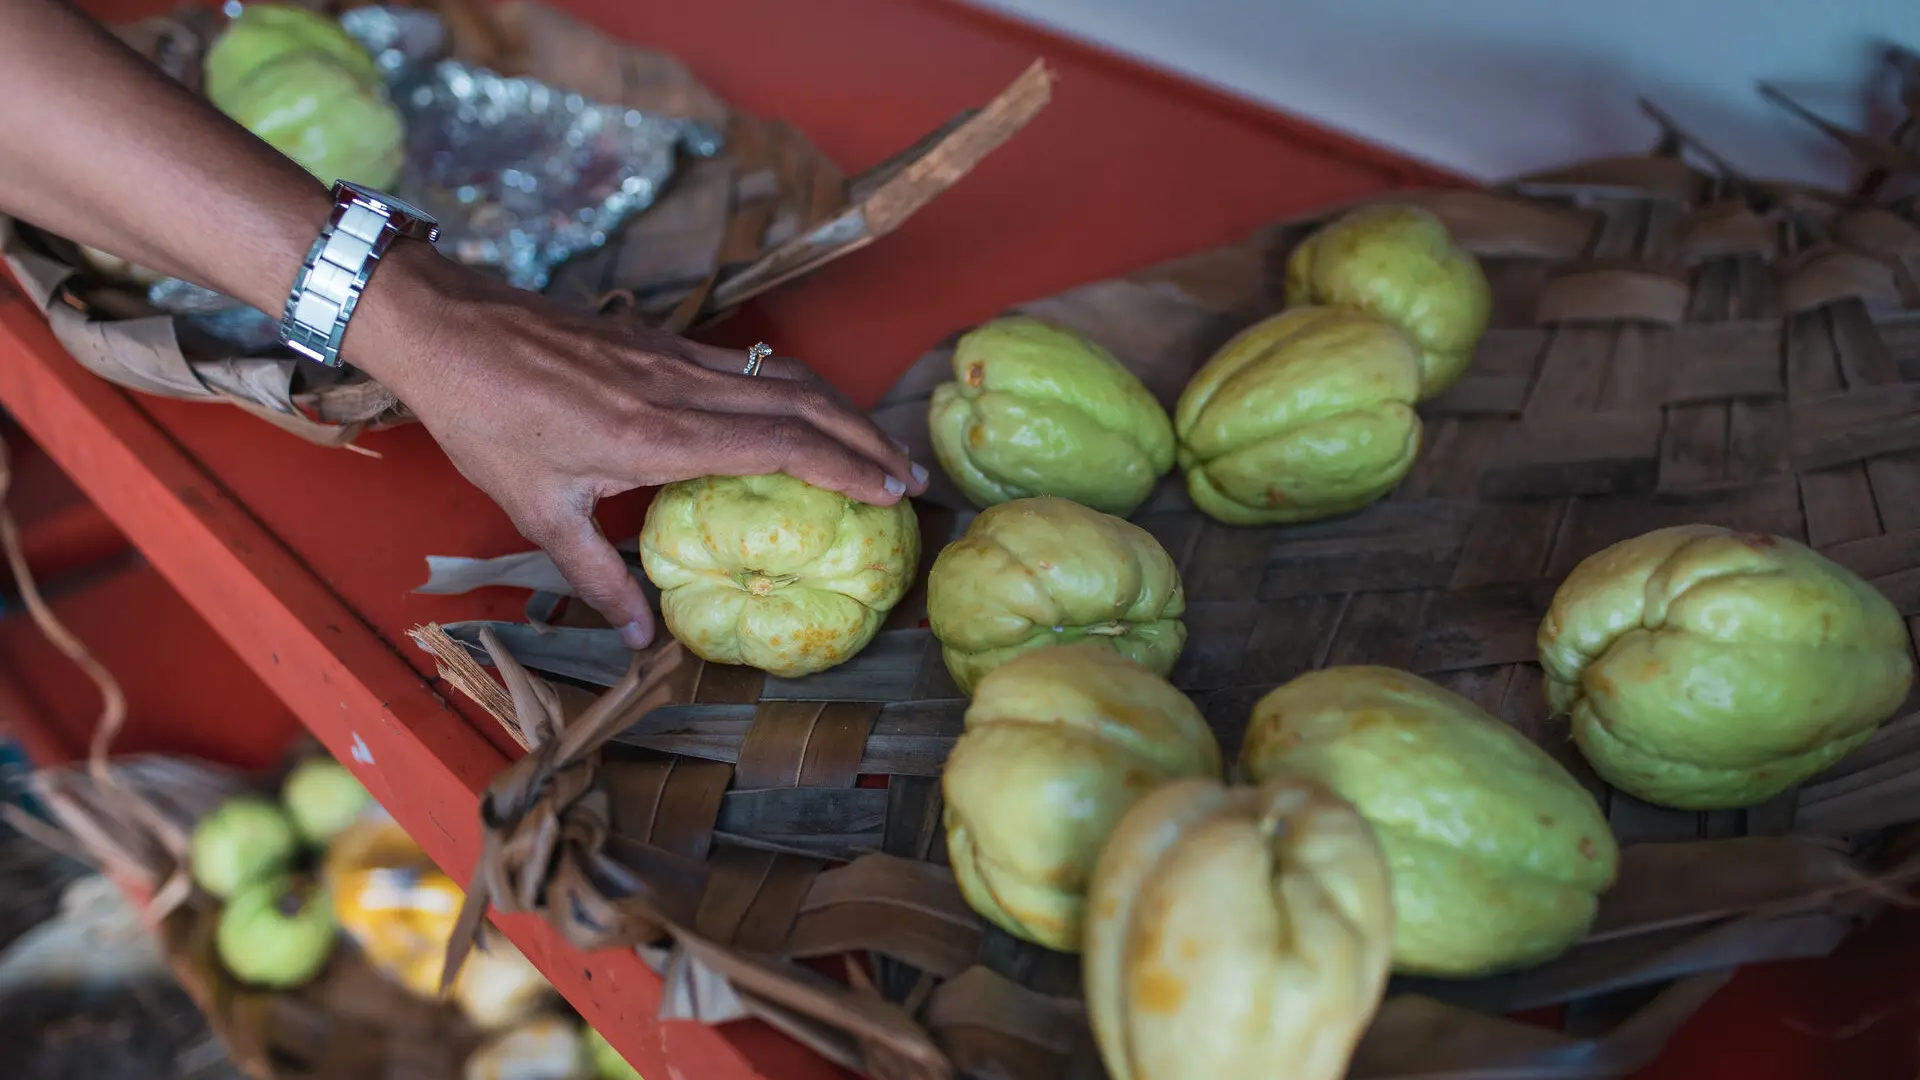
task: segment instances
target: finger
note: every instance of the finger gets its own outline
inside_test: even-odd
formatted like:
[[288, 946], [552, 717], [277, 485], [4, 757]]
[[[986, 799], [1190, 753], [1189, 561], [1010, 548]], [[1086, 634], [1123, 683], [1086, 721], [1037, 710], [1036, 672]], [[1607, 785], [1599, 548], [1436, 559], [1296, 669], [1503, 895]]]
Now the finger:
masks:
[[[773, 356], [765, 358], [753, 376], [745, 376], [747, 355], [741, 350], [725, 349], [690, 341], [683, 341], [678, 344], [684, 357], [713, 373], [762, 380], [768, 379], [809, 383], [850, 413], [858, 415], [862, 412], [840, 389], [821, 377], [803, 362], [794, 358]], [[724, 410], [729, 411], [759, 411], [755, 410]], [[700, 407], [709, 408], [703, 401]]]
[[775, 356], [764, 359], [754, 376], [745, 376], [746, 360], [744, 353], [738, 350], [722, 349], [693, 342], [685, 342], [684, 353], [697, 364], [717, 374], [762, 380], [769, 379], [812, 384], [850, 413], [858, 415], [862, 412], [842, 391], [797, 358]]
[[889, 436], [841, 392], [795, 360], [768, 360], [759, 377], [710, 373], [700, 380], [711, 387], [709, 396], [703, 396], [699, 407], [707, 412], [789, 417], [802, 420], [870, 460], [904, 484], [907, 491], [916, 495], [927, 490], [928, 470], [912, 461], [907, 448]]
[[702, 469], [710, 474], [746, 476], [779, 472], [873, 505], [892, 505], [906, 495], [908, 485], [865, 455], [860, 454], [801, 419], [789, 417], [763, 418], [709, 413], [707, 430], [696, 436], [702, 448]]
[[805, 364], [797, 359], [788, 357], [768, 357], [763, 362], [755, 377], [800, 381], [816, 381], [838, 394], [844, 399], [844, 395]]
[[904, 455], [911, 455], [911, 449], [907, 444], [893, 437], [871, 420], [870, 415], [859, 407], [838, 387], [818, 374], [802, 361], [792, 358], [774, 357], [766, 359], [760, 372], [760, 376], [806, 383], [816, 388], [850, 414], [855, 415], [866, 421], [892, 446]]
[[592, 606], [610, 625], [618, 629], [626, 646], [638, 650], [650, 644], [654, 634], [653, 615], [642, 590], [624, 561], [587, 512], [575, 512], [538, 520], [520, 529], [527, 539], [543, 548], [580, 599]]
[[719, 373], [740, 374], [745, 371], [749, 359], [748, 350], [720, 347], [684, 339], [676, 343], [679, 354], [703, 368]]

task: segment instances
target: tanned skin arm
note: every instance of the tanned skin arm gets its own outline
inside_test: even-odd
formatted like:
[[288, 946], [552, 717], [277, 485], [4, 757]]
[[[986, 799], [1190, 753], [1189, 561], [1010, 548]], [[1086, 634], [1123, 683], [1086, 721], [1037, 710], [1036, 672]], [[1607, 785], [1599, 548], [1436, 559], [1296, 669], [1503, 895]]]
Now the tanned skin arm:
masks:
[[[580, 594], [638, 647], [653, 636], [652, 618], [637, 583], [590, 516], [598, 498], [699, 475], [783, 473], [880, 505], [925, 490], [927, 473], [836, 391], [795, 360], [769, 360], [757, 378], [740, 375], [744, 356], [576, 312], [443, 259], [424, 243], [400, 241], [382, 260], [343, 339], [342, 357], [381, 382], [412, 409], [464, 475], [496, 501], [525, 536], [545, 549]], [[220, 291], [277, 316], [332, 205], [327, 186], [157, 70], [104, 30], [59, 0], [0, 0], [0, 211], [137, 264]]]

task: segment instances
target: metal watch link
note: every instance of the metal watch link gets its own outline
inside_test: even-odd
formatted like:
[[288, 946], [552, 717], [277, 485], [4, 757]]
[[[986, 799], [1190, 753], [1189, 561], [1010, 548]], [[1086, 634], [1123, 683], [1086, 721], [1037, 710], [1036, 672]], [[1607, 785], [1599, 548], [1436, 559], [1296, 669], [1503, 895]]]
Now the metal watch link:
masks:
[[339, 347], [361, 294], [394, 238], [436, 241], [440, 230], [434, 218], [394, 196], [346, 181], [337, 181], [331, 190], [336, 204], [327, 224], [321, 230], [295, 280], [280, 321], [279, 339], [293, 351], [327, 366], [340, 366]]

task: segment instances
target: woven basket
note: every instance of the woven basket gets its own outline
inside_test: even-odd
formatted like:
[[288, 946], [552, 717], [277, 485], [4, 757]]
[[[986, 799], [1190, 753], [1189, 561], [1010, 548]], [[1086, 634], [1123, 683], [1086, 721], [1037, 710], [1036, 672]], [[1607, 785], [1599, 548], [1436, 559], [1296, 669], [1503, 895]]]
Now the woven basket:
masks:
[[[695, 119], [725, 133], [725, 148], [711, 159], [683, 160], [660, 200], [599, 248], [558, 268], [545, 293], [563, 302], [678, 332], [718, 321], [751, 298], [889, 234], [1022, 128], [1049, 100], [1049, 77], [1038, 62], [993, 101], [954, 120], [860, 176], [848, 177], [797, 129], [726, 106], [673, 57], [627, 45], [532, 1], [416, 0], [443, 16], [453, 56], [507, 75], [534, 77], [601, 102], [624, 104], [657, 115]], [[0, 253], [49, 319], [60, 342], [96, 374], [137, 391], [190, 401], [227, 402], [318, 444], [348, 445], [363, 431], [412, 422], [412, 415], [386, 389], [352, 369], [323, 369], [277, 349], [269, 355], [235, 356], [219, 341], [201, 340], [147, 303], [144, 294], [88, 272], [75, 244], [0, 217]], [[192, 7], [118, 29], [119, 36], [174, 77], [197, 90], [203, 54], [226, 19], [212, 8]], [[311, 5], [332, 11], [361, 5], [357, 0], [314, 0]]]
[[78, 849], [133, 892], [160, 899], [168, 909], [155, 928], [170, 968], [237, 1067], [255, 1080], [460, 1080], [467, 1057], [480, 1041], [456, 1006], [422, 1000], [378, 973], [344, 938], [321, 975], [295, 991], [273, 992], [248, 989], [227, 973], [213, 949], [219, 904], [201, 892], [173, 889], [182, 842], [198, 819], [228, 797], [245, 792], [270, 793], [278, 784], [184, 759], [142, 756], [102, 764], [41, 770], [33, 775], [33, 788]]
[[[1465, 379], [1424, 409], [1427, 440], [1415, 469], [1386, 501], [1344, 518], [1282, 528], [1227, 528], [1196, 513], [1175, 476], [1134, 517], [1172, 553], [1185, 580], [1189, 641], [1172, 680], [1197, 700], [1231, 757], [1256, 699], [1299, 673], [1332, 664], [1377, 663], [1417, 672], [1475, 700], [1555, 754], [1600, 797], [1624, 850], [1621, 875], [1588, 939], [1539, 969], [1472, 981], [1396, 980], [1352, 1064], [1351, 1077], [1606, 1078], [1634, 1072], [1740, 964], [1824, 954], [1919, 873], [1920, 761], [1920, 717], [1912, 703], [1838, 767], [1763, 805], [1709, 814], [1661, 809], [1605, 788], [1547, 715], [1534, 637], [1552, 589], [1582, 557], [1656, 527], [1697, 521], [1801, 539], [1875, 584], [1911, 619], [1920, 610], [1920, 312], [1920, 234], [1910, 208], [1700, 171], [1680, 157], [1689, 136], [1670, 129], [1652, 154], [1597, 161], [1485, 190], [1416, 191], [1392, 196], [1434, 210], [1484, 263], [1496, 295], [1494, 323]], [[608, 629], [550, 625], [563, 585], [537, 554], [488, 561], [435, 559], [428, 592], [506, 583], [536, 589], [527, 624], [471, 623], [415, 631], [447, 676], [532, 748], [488, 793], [488, 846], [470, 902], [542, 913], [578, 946], [643, 945], [668, 980], [664, 1016], [716, 1023], [758, 1016], [857, 1072], [882, 1078], [1099, 1076], [1078, 999], [1076, 959], [1017, 942], [972, 914], [945, 867], [938, 774], [965, 712], [912, 595], [869, 649], [844, 666], [798, 681], [693, 661], [668, 644], [634, 662]], [[1215, 347], [1281, 306], [1282, 269], [1293, 245], [1337, 211], [1264, 229], [1245, 242], [1017, 307], [1104, 344], [1168, 405]], [[921, 359], [876, 411], [881, 423], [928, 461], [927, 395], [950, 371], [950, 343]], [[944, 482], [922, 502], [928, 560], [972, 515]], [[819, 975], [817, 960], [859, 954], [844, 983]], [[1556, 1028], [1504, 1015], [1560, 1005]]]

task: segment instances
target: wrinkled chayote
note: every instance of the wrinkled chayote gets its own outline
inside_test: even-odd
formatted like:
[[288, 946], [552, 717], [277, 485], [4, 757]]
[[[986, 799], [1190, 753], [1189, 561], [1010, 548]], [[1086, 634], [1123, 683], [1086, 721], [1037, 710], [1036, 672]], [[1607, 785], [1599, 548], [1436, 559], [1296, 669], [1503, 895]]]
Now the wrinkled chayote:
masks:
[[1389, 493], [1412, 466], [1421, 444], [1421, 420], [1413, 408], [1420, 386], [1420, 351], [1407, 336], [1382, 319], [1362, 311], [1307, 307], [1291, 309], [1254, 325], [1231, 340], [1194, 375], [1174, 411], [1180, 458], [1190, 496], [1202, 511], [1224, 523], [1246, 525], [1306, 521], [1358, 509]]
[[934, 388], [928, 419], [937, 460], [963, 493], [980, 508], [1035, 495], [1056, 495], [1121, 517], [1134, 511], [1174, 463], [1174, 438], [1166, 412], [1139, 379], [1099, 346], [1074, 333], [1024, 316], [996, 319], [969, 332], [958, 342], [953, 359], [954, 381]]
[[313, 9], [286, 4], [247, 3], [212, 43], [203, 61], [203, 92], [217, 105], [234, 99], [238, 90], [257, 73], [298, 54], [319, 54], [334, 62], [370, 91], [382, 83], [374, 58], [335, 20]]
[[296, 859], [300, 840], [292, 822], [280, 806], [259, 796], [243, 795], [228, 799], [198, 821], [190, 838], [189, 863], [194, 882], [215, 897], [228, 898], [250, 885], [283, 872]]
[[1381, 1001], [1389, 970], [1394, 914], [1388, 871], [1368, 823], [1337, 795], [1310, 779], [1284, 775], [1258, 787], [1227, 787], [1208, 779], [1175, 780], [1134, 805], [1114, 830], [1093, 874], [1082, 955], [1086, 1007], [1101, 1054], [1112, 1080], [1338, 1080]]
[[210, 103], [326, 183], [344, 179], [383, 189], [398, 177], [404, 158], [405, 126], [399, 114], [388, 100], [372, 57], [335, 22], [317, 13], [285, 5], [249, 4], [212, 45], [204, 62], [204, 89]]
[[324, 968], [339, 938], [326, 890], [302, 885], [290, 876], [282, 874], [249, 884], [227, 899], [218, 916], [214, 936], [215, 952], [225, 968], [240, 981], [251, 986], [284, 990], [302, 986], [317, 976]]
[[1078, 952], [1083, 922], [1085, 887], [1109, 832], [1129, 807], [1152, 789], [1176, 777], [1220, 777], [1221, 754], [1210, 728], [1190, 698], [1150, 671], [1109, 649], [1085, 643], [1015, 656], [980, 680], [965, 716], [965, 730], [945, 764], [942, 779], [949, 858], [961, 891], [975, 911], [1014, 935], [1058, 951]]
[[1086, 641], [1104, 645], [1164, 677], [1171, 672], [1185, 642], [1184, 591], [1171, 558], [1150, 533], [1130, 523], [1063, 498], [1039, 497], [998, 504], [980, 513], [960, 538], [941, 550], [931, 570], [928, 585], [928, 618], [950, 674], [962, 691], [970, 693], [981, 677], [1011, 656], [1033, 649]]
[[1913, 679], [1906, 626], [1894, 604], [1852, 572], [1792, 540], [1699, 524], [1660, 529], [1616, 544], [1582, 561], [1559, 587], [1537, 636], [1553, 711], [1570, 717], [1575, 740], [1600, 777], [1643, 800], [1673, 808], [1702, 810], [1742, 807], [1764, 801], [1834, 764], [1866, 740], [1903, 702]]
[[921, 553], [918, 523], [907, 499], [887, 507], [868, 505], [782, 474], [743, 477], [710, 476], [671, 484], [660, 490], [648, 510], [639, 543], [645, 573], [660, 590], [663, 618], [671, 634], [692, 652], [708, 661], [749, 666], [788, 678], [819, 672], [848, 660], [868, 644], [910, 585]]
[[1410, 974], [1462, 977], [1541, 963], [1558, 955], [1587, 932], [1596, 914], [1598, 895], [1611, 886], [1618, 871], [1618, 845], [1596, 800], [1547, 752], [1467, 699], [1416, 676], [1384, 667], [1341, 666], [1308, 673], [1272, 691], [1255, 706], [1242, 749], [1242, 765], [1256, 781], [1297, 774], [1318, 779], [1352, 803], [1371, 822], [1391, 872], [1396, 913], [1395, 970]]
[[1477, 260], [1456, 244], [1445, 225], [1433, 213], [1413, 205], [1381, 204], [1354, 210], [1319, 229], [1297, 246], [1287, 262], [1286, 296], [1289, 306], [1316, 304], [1372, 311], [1405, 331], [1422, 349], [1421, 399], [1431, 398], [1451, 386], [1468, 367], [1491, 316], [1491, 288]]

